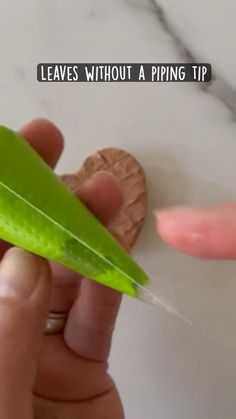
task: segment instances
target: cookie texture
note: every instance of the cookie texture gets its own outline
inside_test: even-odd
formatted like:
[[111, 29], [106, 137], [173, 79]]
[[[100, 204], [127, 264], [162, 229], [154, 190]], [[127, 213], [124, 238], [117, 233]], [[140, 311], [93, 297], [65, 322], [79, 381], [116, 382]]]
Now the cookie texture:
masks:
[[130, 247], [133, 246], [141, 230], [146, 217], [147, 205], [147, 190], [144, 172], [141, 166], [135, 158], [130, 154], [123, 150], [115, 148], [107, 148], [98, 151], [94, 154], [86, 159], [77, 173], [69, 175], [63, 175], [62, 179], [73, 192], [78, 188], [78, 185], [84, 182], [95, 173], [99, 171], [106, 171], [111, 173], [115, 176], [122, 191], [124, 200], [123, 205], [119, 213], [109, 227], [116, 233], [121, 236]]

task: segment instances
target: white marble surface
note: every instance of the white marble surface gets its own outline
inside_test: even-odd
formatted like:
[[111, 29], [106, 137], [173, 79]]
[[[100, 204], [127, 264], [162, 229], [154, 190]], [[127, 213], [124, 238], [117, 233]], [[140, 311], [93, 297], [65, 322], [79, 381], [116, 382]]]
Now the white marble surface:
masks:
[[[133, 152], [144, 166], [148, 180], [150, 196], [148, 221], [136, 247], [135, 256], [155, 280], [157, 289], [193, 320], [195, 325], [191, 328], [160, 310], [156, 310], [130, 299], [125, 299], [118, 324], [111, 359], [111, 370], [120, 389], [128, 419], [235, 419], [236, 409], [236, 304], [236, 262], [201, 262], [177, 254], [161, 243], [154, 233], [152, 209], [169, 205], [201, 204], [235, 199], [236, 107], [235, 10], [235, 2], [228, 0], [220, 3], [212, 0], [186, 1], [162, 0], [158, 1], [132, 0], [40, 0], [22, 0], [18, 2], [0, 0], [0, 48], [1, 54], [0, 77], [0, 107], [1, 123], [17, 128], [32, 117], [45, 116], [58, 124], [65, 134], [66, 150], [57, 171], [74, 171], [89, 153], [102, 146], [117, 146]], [[193, 84], [39, 84], [36, 80], [36, 64], [41, 62], [175, 62], [204, 59], [214, 65], [215, 80], [206, 92]]]

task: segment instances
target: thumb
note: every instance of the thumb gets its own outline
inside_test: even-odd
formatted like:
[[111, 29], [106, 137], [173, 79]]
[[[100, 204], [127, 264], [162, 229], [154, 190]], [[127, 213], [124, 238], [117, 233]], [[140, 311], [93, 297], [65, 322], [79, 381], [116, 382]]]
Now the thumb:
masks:
[[0, 399], [1, 413], [2, 417], [11, 418], [21, 417], [26, 418], [30, 417], [31, 401], [31, 394], [36, 372], [36, 363], [42, 341], [49, 301], [50, 281], [50, 270], [46, 261], [23, 250], [16, 248], [12, 248], [6, 252], [0, 266]]
[[236, 204], [232, 203], [199, 209], [195, 208], [173, 208], [160, 211], [156, 213], [157, 228], [159, 233], [163, 240], [178, 250], [182, 252], [190, 255], [207, 259], [236, 259]]

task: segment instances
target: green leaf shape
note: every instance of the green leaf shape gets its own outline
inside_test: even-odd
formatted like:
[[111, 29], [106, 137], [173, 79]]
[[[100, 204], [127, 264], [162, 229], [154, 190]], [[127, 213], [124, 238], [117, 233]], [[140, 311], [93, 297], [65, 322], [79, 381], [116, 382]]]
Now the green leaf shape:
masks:
[[148, 277], [145, 273], [106, 229], [68, 189], [43, 160], [19, 134], [3, 126], [0, 126], [0, 238], [50, 260], [54, 260], [71, 269], [100, 283], [134, 297], [138, 297], [138, 288], [144, 289], [148, 281]]

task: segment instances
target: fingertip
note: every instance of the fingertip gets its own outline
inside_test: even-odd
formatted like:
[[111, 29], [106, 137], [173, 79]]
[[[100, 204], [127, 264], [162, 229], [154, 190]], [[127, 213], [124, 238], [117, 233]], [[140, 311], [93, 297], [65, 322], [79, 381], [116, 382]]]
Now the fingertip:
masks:
[[[175, 214], [176, 214], [173, 209], [166, 209], [168, 210], [155, 211], [154, 213], [157, 232], [164, 241], [169, 241], [175, 237], [176, 231], [175, 229], [176, 225], [176, 219]], [[178, 217], [178, 213], [177, 211], [177, 215]]]
[[123, 201], [123, 196], [117, 180], [113, 175], [105, 171], [101, 171], [96, 173], [90, 178], [81, 186], [76, 194], [85, 204], [94, 215], [102, 222], [107, 225], [112, 221], [117, 214], [121, 208]]
[[[205, 257], [207, 244], [209, 244], [211, 225], [208, 221], [204, 219], [200, 210], [185, 208], [172, 208], [155, 212], [156, 227], [158, 233], [162, 240], [175, 249], [189, 255], [201, 257]], [[208, 235], [208, 243], [204, 240]]]
[[205, 208], [177, 210], [173, 209], [166, 211], [162, 211], [155, 214], [157, 225], [157, 230], [161, 238], [168, 244], [177, 250], [188, 255], [204, 259], [232, 259], [236, 258], [236, 209], [235, 205], [222, 205], [218, 206]]
[[48, 120], [43, 118], [39, 118], [31, 121], [24, 126], [19, 130], [20, 133], [32, 146], [50, 166], [54, 167], [59, 159], [64, 147], [64, 141], [63, 136], [61, 132], [57, 126]]

